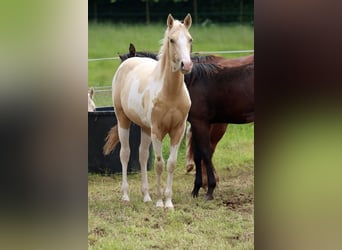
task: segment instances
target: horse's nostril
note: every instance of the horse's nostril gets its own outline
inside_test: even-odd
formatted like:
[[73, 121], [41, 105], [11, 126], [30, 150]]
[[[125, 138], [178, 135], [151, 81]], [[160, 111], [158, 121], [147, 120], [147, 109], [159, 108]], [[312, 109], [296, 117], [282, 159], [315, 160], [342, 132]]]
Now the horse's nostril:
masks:
[[182, 61], [181, 63], [181, 67], [183, 68], [184, 67], [184, 63]]

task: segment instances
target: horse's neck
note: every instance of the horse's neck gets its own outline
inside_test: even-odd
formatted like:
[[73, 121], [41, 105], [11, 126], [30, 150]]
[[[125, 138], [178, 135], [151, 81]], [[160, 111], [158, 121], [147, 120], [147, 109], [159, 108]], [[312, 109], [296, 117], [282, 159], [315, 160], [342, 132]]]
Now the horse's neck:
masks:
[[159, 68], [163, 84], [161, 91], [162, 92], [167, 96], [171, 96], [178, 95], [183, 89], [184, 80], [184, 76], [180, 71], [172, 72], [171, 68], [171, 64], [169, 60], [166, 59], [164, 55], [163, 55], [158, 62], [159, 62]]

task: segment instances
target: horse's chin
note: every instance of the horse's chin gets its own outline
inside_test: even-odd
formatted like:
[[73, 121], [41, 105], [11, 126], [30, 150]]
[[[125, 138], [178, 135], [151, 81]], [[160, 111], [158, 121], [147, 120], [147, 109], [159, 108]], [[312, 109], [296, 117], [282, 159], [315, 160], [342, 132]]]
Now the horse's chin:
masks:
[[191, 73], [191, 69], [189, 70], [187, 70], [181, 69], [181, 73], [185, 75], [186, 74], [187, 74]]

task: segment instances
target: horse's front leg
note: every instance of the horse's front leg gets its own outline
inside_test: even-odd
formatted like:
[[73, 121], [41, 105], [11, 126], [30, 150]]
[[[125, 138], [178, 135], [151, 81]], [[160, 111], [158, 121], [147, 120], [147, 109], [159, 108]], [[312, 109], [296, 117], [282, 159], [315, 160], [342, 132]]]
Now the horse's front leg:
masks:
[[198, 195], [199, 191], [202, 186], [202, 181], [203, 183], [202, 177], [201, 164], [202, 160], [201, 155], [195, 142], [193, 138], [192, 140], [192, 144], [194, 159], [196, 170], [195, 176], [194, 187], [192, 193], [192, 195], [194, 198], [199, 196]]
[[165, 192], [166, 201], [165, 203], [165, 207], [173, 209], [172, 196], [172, 194], [173, 174], [177, 164], [178, 152], [181, 141], [182, 137], [183, 138], [186, 126], [186, 125], [185, 121], [184, 124], [174, 129], [170, 132], [170, 154], [167, 163], [167, 180]]
[[196, 177], [194, 185], [194, 188], [192, 193], [193, 197], [197, 197], [200, 189], [202, 185], [202, 178], [201, 161], [203, 160], [204, 165], [206, 166], [208, 182], [208, 190], [205, 199], [209, 200], [213, 198], [213, 192], [216, 186], [216, 181], [213, 172], [213, 167], [211, 159], [212, 157], [212, 151], [210, 145], [209, 125], [202, 122], [192, 122], [192, 132], [194, 149], [194, 158], [196, 166]]
[[162, 136], [158, 135], [152, 129], [152, 135], [151, 137], [155, 155], [155, 168], [157, 187], [157, 199], [156, 206], [159, 207], [164, 207], [164, 205], [162, 199], [162, 193], [163, 193], [161, 181], [161, 177], [163, 170], [164, 165], [164, 161], [162, 155]]

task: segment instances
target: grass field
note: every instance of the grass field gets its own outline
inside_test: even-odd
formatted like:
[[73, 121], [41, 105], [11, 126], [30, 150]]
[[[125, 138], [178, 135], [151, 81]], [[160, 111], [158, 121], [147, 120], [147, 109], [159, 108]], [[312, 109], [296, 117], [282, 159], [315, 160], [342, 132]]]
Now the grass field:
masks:
[[[218, 145], [213, 160], [215, 166], [220, 177], [220, 181], [214, 193], [215, 200], [208, 202], [201, 200], [205, 190], [201, 189], [199, 198], [193, 199], [190, 195], [193, 185], [194, 178], [193, 173], [185, 175], [185, 142], [182, 143], [174, 176], [173, 195], [174, 211], [155, 208], [155, 174], [153, 169], [148, 174], [152, 204], [143, 204], [140, 190], [141, 178], [139, 173], [129, 175], [128, 180], [130, 187], [130, 204], [126, 205], [121, 202], [121, 175], [102, 176], [89, 174], [88, 179], [88, 249], [249, 249], [254, 249], [254, 124], [245, 125], [229, 125], [225, 135]], [[138, 50], [159, 51], [159, 41], [163, 36], [165, 25], [161, 24], [147, 26], [141, 25], [131, 25], [89, 24], [89, 58], [115, 57], [119, 53], [127, 53], [130, 42], [134, 43]], [[193, 51], [231, 50], [254, 49], [254, 36], [253, 27], [236, 25], [213, 25], [209, 27], [193, 26], [190, 31], [194, 39]], [[110, 86], [113, 75], [119, 63], [118, 59], [105, 61], [89, 62], [89, 77], [88, 86], [100, 87]], [[111, 105], [110, 92], [97, 92], [95, 100], [96, 105]], [[168, 139], [162, 150], [164, 158], [168, 158]], [[224, 57], [236, 57], [246, 54], [225, 54]], [[166, 174], [164, 170], [163, 177], [163, 183], [165, 183]]]
[[[115, 57], [119, 54], [128, 53], [129, 43], [133, 43], [138, 51], [145, 51], [158, 52], [160, 45], [160, 40], [163, 38], [166, 24], [144, 25], [133, 25], [119, 24], [115, 25], [109, 24], [94, 24], [90, 23], [88, 31], [88, 58], [104, 58]], [[253, 27], [249, 26], [233, 25], [214, 25], [207, 27], [197, 26], [193, 25], [189, 30], [193, 38], [193, 52], [206, 51], [235, 50], [254, 49], [254, 36]], [[103, 61], [88, 62], [88, 85], [96, 87], [99, 86], [110, 86], [114, 74], [119, 64], [120, 60], [107, 60]], [[225, 57], [237, 57], [247, 54], [224, 54]]]

